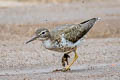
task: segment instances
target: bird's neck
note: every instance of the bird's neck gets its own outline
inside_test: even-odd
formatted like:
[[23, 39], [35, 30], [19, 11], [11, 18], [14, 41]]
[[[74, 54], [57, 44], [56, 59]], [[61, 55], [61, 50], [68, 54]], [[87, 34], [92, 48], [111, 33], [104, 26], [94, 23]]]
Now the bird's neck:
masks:
[[52, 41], [49, 37], [49, 39], [42, 41], [44, 47], [49, 49], [50, 48], [52, 47]]

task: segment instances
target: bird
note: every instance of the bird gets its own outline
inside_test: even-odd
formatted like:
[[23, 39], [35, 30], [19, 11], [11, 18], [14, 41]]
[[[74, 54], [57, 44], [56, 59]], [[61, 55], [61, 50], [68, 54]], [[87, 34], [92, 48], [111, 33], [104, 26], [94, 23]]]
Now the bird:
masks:
[[[46, 49], [59, 52], [64, 53], [63, 57], [62, 58], [62, 66], [63, 66], [65, 67], [61, 69], [57, 69], [53, 71], [69, 71], [71, 66], [72, 66], [73, 63], [77, 60], [78, 56], [77, 52], [77, 48], [83, 40], [84, 37], [93, 26], [96, 22], [97, 21], [101, 20], [99, 19], [101, 18], [92, 18], [90, 19], [77, 24], [67, 24], [56, 26], [57, 27], [51, 30], [46, 29], [48, 28], [40, 28], [35, 31], [35, 36], [31, 38], [31, 39], [26, 42], [26, 44], [27, 44], [35, 40], [39, 39], [42, 43], [42, 44]], [[73, 52], [74, 53], [74, 57], [71, 63], [69, 65], [68, 61], [68, 58], [70, 58], [69, 54]], [[65, 63], [67, 63], [66, 67], [65, 64]]]

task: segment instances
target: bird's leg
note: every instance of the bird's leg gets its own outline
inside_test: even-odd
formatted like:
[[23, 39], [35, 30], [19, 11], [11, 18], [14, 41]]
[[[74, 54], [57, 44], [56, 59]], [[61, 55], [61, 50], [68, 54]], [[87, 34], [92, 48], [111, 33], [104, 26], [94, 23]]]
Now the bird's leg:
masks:
[[62, 58], [62, 66], [65, 67], [65, 62], [66, 62], [68, 66], [69, 62], [68, 64], [68, 58], [70, 58], [70, 56], [69, 55], [65, 53]]
[[65, 67], [65, 62], [66, 62], [68, 66], [69, 62], [68, 64], [68, 58], [70, 58], [70, 56], [68, 54], [72, 52], [74, 50], [70, 50], [72, 51], [65, 52], [62, 58], [62, 59], [61, 63], [62, 61], [62, 66]]
[[63, 71], [68, 71], [73, 63], [77, 60], [78, 56], [76, 52], [76, 48], [77, 49], [76, 47], [74, 51], [75, 55], [73, 61], [62, 70]]
[[[72, 49], [71, 51], [65, 52], [62, 58], [62, 62], [61, 60], [62, 64], [62, 66], [65, 67], [65, 62], [66, 62], [68, 66], [69, 62], [68, 64], [68, 58], [70, 58], [70, 56], [68, 54], [72, 52]], [[57, 70], [53, 70], [53, 72], [62, 71], [64, 70], [62, 69], [55, 69]], [[70, 70], [70, 69], [69, 68], [69, 70]]]
[[[68, 65], [64, 68], [62, 69], [57, 69], [52, 72], [60, 71], [64, 71], [63, 72], [70, 70], [70, 68], [75, 61], [77, 60], [78, 56], [76, 52], [77, 49], [76, 46], [74, 51], [75, 55], [73, 61]], [[67, 53], [66, 54], [69, 56]], [[70, 53], [70, 52], [69, 51], [69, 53]], [[64, 56], [63, 57], [64, 59]], [[67, 59], [67, 61], [68, 61], [68, 60]]]

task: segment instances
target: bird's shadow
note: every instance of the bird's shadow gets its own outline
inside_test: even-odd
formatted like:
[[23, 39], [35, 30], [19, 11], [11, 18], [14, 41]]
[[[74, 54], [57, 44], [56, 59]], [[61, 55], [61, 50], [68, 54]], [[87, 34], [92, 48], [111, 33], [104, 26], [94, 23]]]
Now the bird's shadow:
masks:
[[54, 71], [42, 72], [42, 74], [57, 73], [62, 73], [60, 72], [67, 73], [74, 73], [83, 72], [96, 70], [101, 69], [99, 68], [92, 68], [94, 69], [90, 68], [81, 68], [83, 69], [79, 68], [75, 68], [77, 69], [72, 69], [68, 71], [64, 72], [62, 71]]
[[[106, 64], [108, 65], [103, 64], [101, 65], [95, 65], [89, 66], [91, 65], [87, 66], [80, 66], [74, 67], [70, 70], [65, 72], [66, 73], [73, 73], [86, 72], [99, 71], [109, 68], [110, 68], [110, 65]], [[56, 73], [60, 73], [64, 71], [54, 71], [54, 72], [51, 70], [46, 71], [48, 72], [42, 72], [42, 74]]]

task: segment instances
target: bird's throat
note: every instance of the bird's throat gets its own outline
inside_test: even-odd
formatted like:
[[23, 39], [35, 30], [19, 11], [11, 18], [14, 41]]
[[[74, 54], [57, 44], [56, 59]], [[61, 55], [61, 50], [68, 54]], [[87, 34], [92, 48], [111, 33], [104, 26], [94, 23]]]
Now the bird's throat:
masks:
[[47, 39], [47, 40], [42, 41], [44, 47], [48, 49], [51, 48], [52, 48], [52, 43], [51, 39]]

